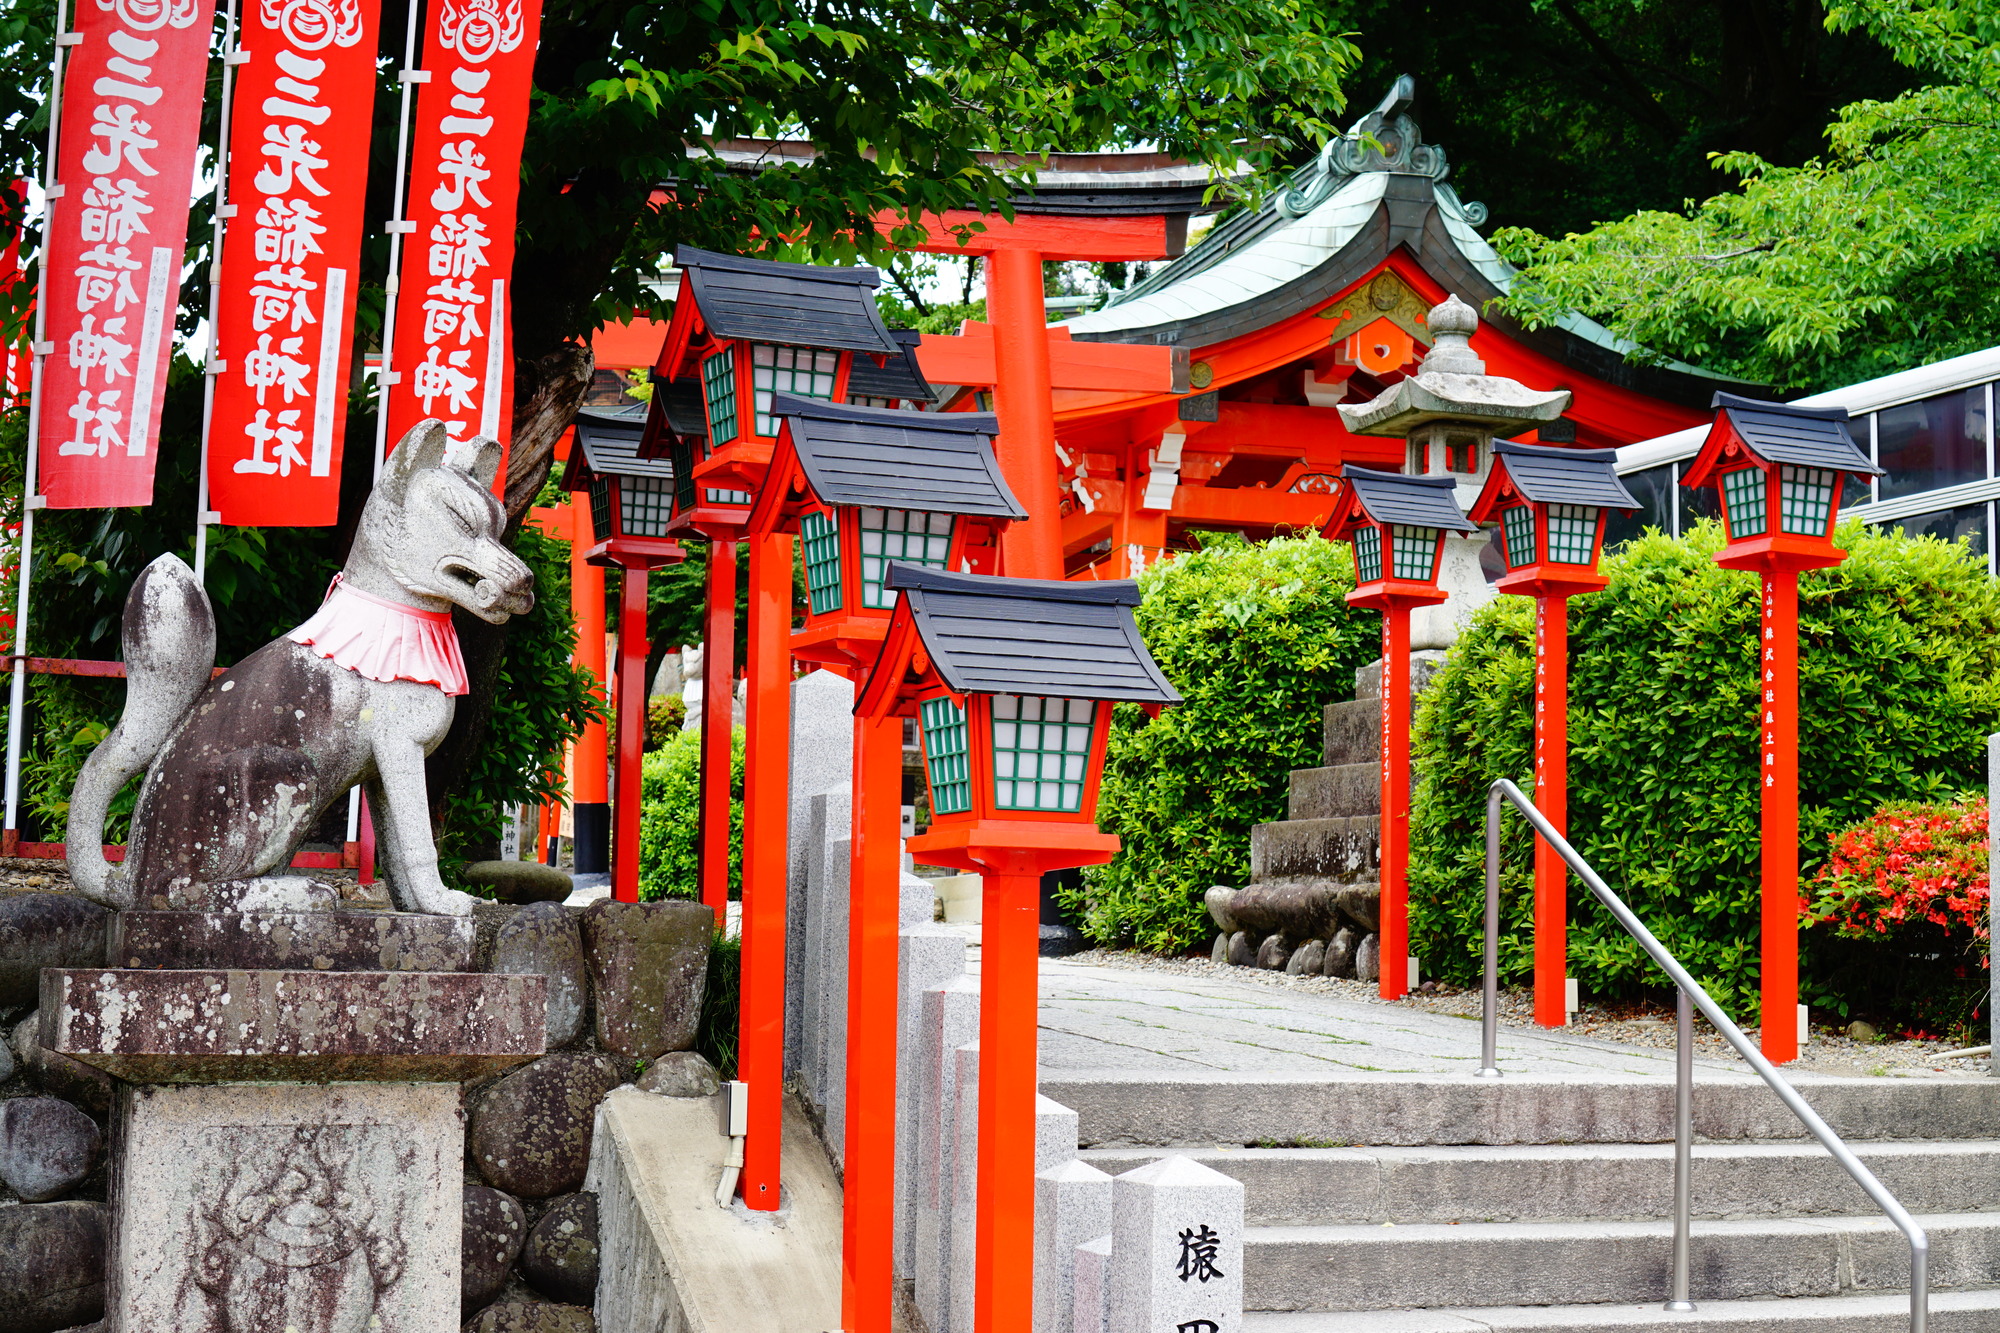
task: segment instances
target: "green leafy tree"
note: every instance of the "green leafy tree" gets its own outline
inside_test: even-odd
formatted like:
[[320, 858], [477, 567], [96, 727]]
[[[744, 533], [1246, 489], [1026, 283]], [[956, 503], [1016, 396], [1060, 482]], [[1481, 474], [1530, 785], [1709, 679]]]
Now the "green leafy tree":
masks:
[[[1570, 603], [1568, 838], [1667, 946], [1739, 1019], [1752, 1013], [1759, 969], [1758, 579], [1713, 564], [1723, 539], [1718, 525], [1706, 522], [1680, 540], [1649, 533], [1605, 561], [1610, 587]], [[1836, 534], [1847, 562], [1800, 578], [1800, 874], [1808, 883], [1827, 857], [1830, 835], [1893, 801], [1943, 799], [1982, 780], [1985, 736], [2000, 724], [2000, 587], [1964, 546], [1869, 531], [1851, 522]], [[1418, 781], [1411, 823], [1410, 906], [1412, 948], [1439, 977], [1465, 984], [1476, 978], [1483, 943], [1485, 793], [1492, 780], [1508, 776], [1532, 792], [1533, 603], [1505, 596], [1479, 610], [1419, 702], [1414, 744]], [[1664, 984], [1633, 940], [1574, 885], [1570, 894], [1569, 969], [1589, 994], [1627, 995]], [[1507, 816], [1503, 846], [1501, 975], [1518, 982], [1532, 972], [1532, 866], [1525, 821]], [[1805, 993], [1819, 1004], [1814, 957], [1804, 962]]]
[[1098, 824], [1124, 841], [1113, 863], [1086, 871], [1081, 887], [1063, 891], [1093, 939], [1176, 953], [1212, 935], [1201, 897], [1212, 884], [1246, 882], [1251, 826], [1284, 817], [1289, 772], [1319, 763], [1324, 705], [1353, 697], [1354, 671], [1378, 655], [1378, 614], [1349, 607], [1343, 597], [1354, 585], [1348, 546], [1311, 534], [1254, 545], [1233, 538], [1163, 561], [1144, 572], [1137, 621], [1151, 654], [1186, 700], [1151, 720], [1134, 704], [1117, 708], [1100, 796]]
[[1549, 324], [1578, 309], [1649, 350], [1641, 355], [1677, 357], [1783, 388], [1827, 388], [1990, 345], [2000, 338], [2000, 215], [1992, 206], [2000, 176], [2000, 9], [1988, 0], [1846, 0], [1827, 11], [1829, 28], [1869, 35], [1928, 83], [1890, 98], [1853, 101], [1828, 126], [1824, 154], [1787, 167], [1756, 151], [1730, 151], [1713, 159], [1740, 187], [1670, 212], [1656, 207], [1561, 238], [1519, 229], [1496, 233], [1496, 244], [1525, 269], [1504, 306], [1529, 324]]

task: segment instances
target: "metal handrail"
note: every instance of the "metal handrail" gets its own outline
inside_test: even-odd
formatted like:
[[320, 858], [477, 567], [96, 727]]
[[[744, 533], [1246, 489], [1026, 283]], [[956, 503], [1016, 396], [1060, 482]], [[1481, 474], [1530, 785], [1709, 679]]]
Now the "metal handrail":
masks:
[[1500, 825], [1503, 798], [1512, 804], [1677, 986], [1676, 1106], [1673, 1289], [1666, 1310], [1693, 1311], [1689, 1294], [1693, 1056], [1692, 1010], [1696, 1006], [1907, 1239], [1911, 1258], [1911, 1333], [1925, 1333], [1928, 1321], [1928, 1239], [1925, 1231], [1646, 927], [1511, 780], [1500, 779], [1490, 785], [1487, 801], [1484, 979], [1481, 1078], [1500, 1078], [1497, 1058]]

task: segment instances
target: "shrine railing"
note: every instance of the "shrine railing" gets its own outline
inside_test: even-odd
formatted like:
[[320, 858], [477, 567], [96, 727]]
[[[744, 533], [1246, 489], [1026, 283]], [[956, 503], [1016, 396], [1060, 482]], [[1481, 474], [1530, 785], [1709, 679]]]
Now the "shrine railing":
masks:
[[1637, 917], [1513, 782], [1502, 778], [1490, 784], [1487, 801], [1481, 1078], [1501, 1078], [1497, 1062], [1500, 833], [1504, 802], [1512, 804], [1677, 987], [1677, 1017], [1672, 1292], [1664, 1308], [1681, 1313], [1695, 1308], [1690, 1296], [1691, 1172], [1693, 1064], [1693, 1009], [1698, 1009], [1908, 1240], [1911, 1265], [1911, 1333], [1926, 1333], [1928, 1318], [1928, 1238], [1922, 1227]]

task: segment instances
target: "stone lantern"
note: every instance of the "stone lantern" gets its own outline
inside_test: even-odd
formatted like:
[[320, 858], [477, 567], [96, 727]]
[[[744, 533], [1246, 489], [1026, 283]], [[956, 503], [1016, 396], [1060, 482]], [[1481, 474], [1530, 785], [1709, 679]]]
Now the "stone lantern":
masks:
[[896, 563], [887, 582], [902, 593], [881, 654], [856, 707], [862, 717], [919, 717], [934, 820], [928, 832], [907, 844], [920, 861], [978, 872], [983, 878], [976, 1247], [981, 1256], [1004, 1256], [1004, 1276], [981, 1260], [983, 1291], [997, 1282], [1033, 1287], [1040, 877], [1049, 870], [1107, 862], [1120, 840], [1095, 828], [1094, 816], [1113, 704], [1132, 701], [1154, 709], [1181, 699], [1150, 658], [1133, 619], [1139, 591], [1132, 581], [1075, 582], [996, 578]]
[[[1500, 441], [1493, 445], [1493, 466], [1470, 516], [1476, 522], [1499, 526], [1506, 573], [1496, 585], [1499, 592], [1534, 596], [1537, 610], [1534, 720], [1535, 802], [1558, 831], [1566, 834], [1567, 666], [1567, 602], [1571, 596], [1599, 591], [1609, 582], [1598, 569], [1607, 509], [1631, 510], [1637, 504], [1615, 473], [1616, 451], [1557, 448]], [[1539, 837], [1535, 842], [1535, 1017], [1544, 1027], [1567, 1024], [1567, 869], [1552, 847]]]
[[[1428, 327], [1435, 341], [1413, 376], [1402, 379], [1367, 404], [1338, 406], [1346, 428], [1356, 434], [1403, 438], [1406, 442], [1404, 472], [1410, 475], [1450, 479], [1461, 510], [1473, 505], [1493, 465], [1493, 438], [1514, 436], [1534, 425], [1556, 421], [1571, 403], [1569, 390], [1535, 391], [1508, 377], [1489, 375], [1470, 342], [1478, 328], [1478, 316], [1471, 306], [1452, 295], [1428, 312]], [[1445, 538], [1436, 582], [1448, 596], [1437, 607], [1419, 612], [1412, 620], [1412, 646], [1419, 649], [1448, 648], [1467, 615], [1494, 594], [1479, 564], [1485, 537], [1478, 534]]]
[[1720, 497], [1729, 540], [1715, 560], [1724, 568], [1756, 572], [1762, 581], [1759, 675], [1761, 838], [1761, 1043], [1765, 1055], [1776, 1063], [1795, 1059], [1805, 1023], [1797, 998], [1798, 868], [1798, 576], [1801, 571], [1838, 565], [1846, 558], [1831, 538], [1846, 478], [1882, 473], [1853, 443], [1845, 408], [1805, 408], [1717, 393], [1715, 421], [1684, 482], [1688, 486], [1714, 486]]

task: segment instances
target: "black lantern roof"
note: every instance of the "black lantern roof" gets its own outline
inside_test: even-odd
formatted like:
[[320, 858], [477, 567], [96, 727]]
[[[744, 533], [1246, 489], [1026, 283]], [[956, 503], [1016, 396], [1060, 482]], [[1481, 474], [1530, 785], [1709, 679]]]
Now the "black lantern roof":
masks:
[[1346, 465], [1341, 475], [1348, 481], [1367, 516], [1376, 523], [1469, 532], [1477, 531], [1460, 510], [1453, 494], [1458, 482], [1450, 476], [1411, 476]]
[[654, 375], [653, 380], [655, 398], [660, 401], [666, 425], [678, 436], [685, 438], [702, 439], [708, 435], [708, 422], [700, 384], [692, 374], [673, 381]]
[[1496, 440], [1492, 452], [1505, 460], [1506, 473], [1522, 496], [1530, 502], [1632, 510], [1638, 504], [1614, 471], [1617, 450], [1558, 448]]
[[674, 257], [707, 328], [719, 340], [744, 339], [816, 348], [893, 355], [903, 350], [883, 323], [873, 296], [880, 277], [874, 268], [821, 266], [742, 258], [682, 246]]
[[563, 487], [575, 490], [593, 477], [641, 476], [671, 479], [674, 474], [669, 460], [642, 458], [639, 453], [645, 422], [640, 414], [613, 414], [583, 411], [575, 419], [575, 445], [565, 469]]
[[849, 398], [861, 396], [935, 403], [937, 395], [921, 372], [914, 352], [922, 335], [915, 330], [895, 329], [889, 333], [901, 346], [901, 352], [880, 365], [870, 356], [856, 356], [851, 368], [847, 387]]
[[1758, 400], [1717, 392], [1711, 406], [1724, 412], [1739, 437], [1761, 458], [1773, 464], [1785, 464], [1877, 476], [1884, 472], [1856, 447], [1848, 426], [1848, 409], [1841, 407], [1810, 408]]
[[892, 562], [887, 572], [886, 586], [903, 590], [920, 638], [939, 677], [955, 692], [984, 694], [1013, 694], [1140, 703], [1177, 704], [1181, 697], [1156, 667], [1138, 632], [1132, 609], [1140, 600], [1133, 581], [1078, 582], [1014, 579], [947, 572], [903, 562]]
[[941, 413], [836, 405], [786, 394], [775, 395], [772, 410], [787, 421], [794, 449], [814, 493], [823, 503], [1014, 519], [1028, 517], [1002, 476], [991, 446], [998, 424], [993, 414]]

